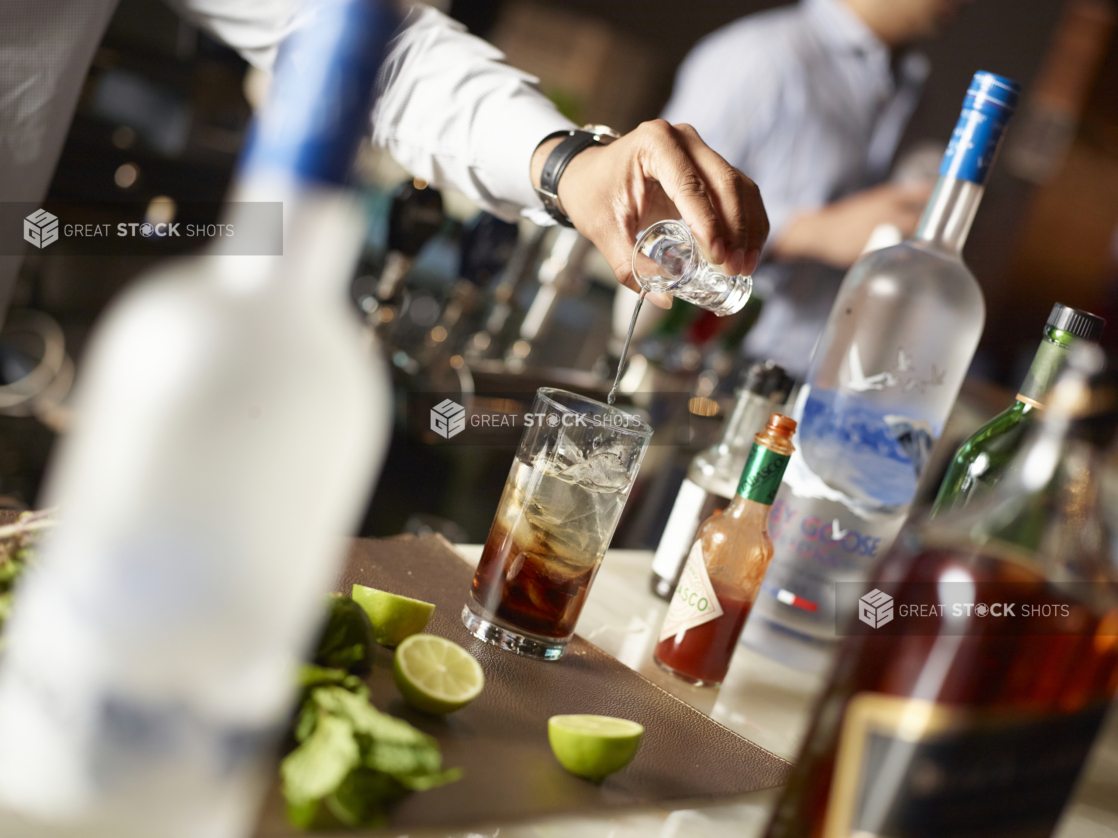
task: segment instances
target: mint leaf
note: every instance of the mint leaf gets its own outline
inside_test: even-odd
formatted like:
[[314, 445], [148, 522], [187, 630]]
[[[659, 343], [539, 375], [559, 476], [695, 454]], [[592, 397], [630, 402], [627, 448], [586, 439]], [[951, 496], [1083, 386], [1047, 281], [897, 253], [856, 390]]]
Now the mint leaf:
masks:
[[18, 578], [22, 572], [25, 566], [22, 562], [14, 560], [0, 560], [0, 589], [11, 586]]
[[319, 716], [318, 705], [310, 701], [306, 701], [303, 705], [296, 722], [293, 734], [297, 742], [302, 743], [313, 733], [317, 725]]
[[286, 809], [289, 822], [294, 826], [301, 829], [311, 829], [315, 824], [320, 804], [320, 800], [311, 800], [298, 803], [294, 803], [288, 800]]
[[349, 674], [344, 669], [322, 667], [312, 664], [302, 664], [297, 672], [296, 681], [297, 685], [304, 688], [327, 685], [335, 685], [342, 686], [353, 692], [359, 692], [365, 689], [363, 681], [357, 676]]
[[395, 776], [426, 774], [438, 771], [441, 765], [441, 755], [436, 745], [432, 746], [414, 746], [385, 743], [373, 738], [359, 737], [362, 747], [362, 762], [366, 767], [376, 769]]
[[325, 796], [336, 790], [349, 772], [360, 763], [360, 756], [351, 725], [343, 719], [321, 712], [312, 734], [284, 759], [281, 764], [284, 794], [288, 801], [297, 806]]
[[382, 826], [386, 824], [386, 814], [388, 806], [407, 794], [408, 790], [389, 775], [360, 768], [352, 771], [335, 793], [326, 799], [326, 803], [332, 814], [343, 823], [350, 826]]
[[396, 780], [402, 785], [411, 791], [423, 791], [460, 780], [463, 771], [459, 768], [453, 768], [447, 770], [433, 773], [408, 776], [397, 776]]
[[371, 622], [364, 609], [350, 598], [339, 594], [334, 594], [327, 597], [328, 614], [314, 657], [314, 663], [323, 667], [344, 669], [359, 674], [367, 673], [371, 669], [373, 657], [373, 643]]
[[415, 746], [438, 749], [436, 740], [413, 727], [409, 723], [377, 710], [364, 697], [356, 695], [336, 686], [314, 688], [312, 698], [322, 710], [344, 717], [351, 723], [355, 731], [374, 737], [378, 743]]

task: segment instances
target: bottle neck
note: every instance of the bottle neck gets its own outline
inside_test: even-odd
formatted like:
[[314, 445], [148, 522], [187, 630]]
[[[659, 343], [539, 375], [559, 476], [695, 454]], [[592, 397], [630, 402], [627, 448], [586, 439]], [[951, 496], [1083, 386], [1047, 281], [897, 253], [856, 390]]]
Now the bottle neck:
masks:
[[925, 210], [914, 236], [915, 240], [926, 242], [941, 250], [960, 257], [983, 194], [984, 187], [971, 181], [948, 176], [941, 176]]
[[787, 464], [794, 449], [789, 439], [775, 434], [767, 428], [756, 436], [741, 476], [733, 503], [743, 499], [767, 507], [771, 506], [779, 489]]
[[761, 427], [775, 408], [769, 398], [749, 390], [743, 390], [726, 424], [716, 450], [718, 455], [736, 454], [743, 455], [747, 454], [757, 429]]
[[1048, 325], [1033, 361], [1017, 395], [1017, 401], [1035, 408], [1043, 408], [1043, 404], [1056, 380], [1066, 365], [1070, 348], [1080, 339], [1069, 333]]
[[[343, 190], [323, 185], [261, 183], [252, 178], [242, 179], [236, 184], [222, 220], [241, 236], [216, 239], [208, 252], [216, 258], [214, 274], [218, 282], [233, 293], [249, 294], [282, 289], [304, 296], [344, 303], [349, 282], [364, 239], [366, 224], [362, 208], [354, 197]], [[269, 256], [245, 255], [245, 242], [260, 247], [254, 252], [274, 254]], [[282, 222], [265, 209], [277, 205], [281, 208]]]

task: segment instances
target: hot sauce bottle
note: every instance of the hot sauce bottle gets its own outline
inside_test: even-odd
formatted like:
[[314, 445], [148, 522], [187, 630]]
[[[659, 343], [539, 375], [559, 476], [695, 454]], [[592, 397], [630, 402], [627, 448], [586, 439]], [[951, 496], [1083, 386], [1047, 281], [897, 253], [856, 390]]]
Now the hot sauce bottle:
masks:
[[725, 512], [715, 512], [699, 528], [671, 602], [653, 655], [656, 662], [671, 674], [698, 686], [716, 686], [724, 680], [730, 660], [774, 551], [767, 525], [768, 516], [793, 448], [791, 440], [797, 422], [774, 412], [763, 430], [756, 434], [734, 498]]

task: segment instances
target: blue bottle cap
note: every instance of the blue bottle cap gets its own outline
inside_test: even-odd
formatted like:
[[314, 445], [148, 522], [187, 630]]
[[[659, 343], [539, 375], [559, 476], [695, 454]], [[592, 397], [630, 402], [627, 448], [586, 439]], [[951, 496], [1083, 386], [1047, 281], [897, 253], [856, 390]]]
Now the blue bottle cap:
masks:
[[989, 72], [981, 71], [975, 74], [965, 97], [961, 114], [940, 167], [939, 175], [972, 181], [979, 185], [985, 185], [1006, 126], [1014, 111], [1019, 97], [1020, 86], [1012, 80]]
[[979, 71], [974, 75], [964, 100], [964, 108], [972, 108], [992, 116], [997, 108], [1011, 113], [1016, 109], [1021, 86], [1013, 80], [985, 71]]
[[254, 121], [241, 160], [242, 172], [274, 174], [308, 182], [339, 184], [345, 183], [361, 140], [370, 130], [370, 115], [378, 70], [400, 21], [394, 0], [312, 0], [303, 4], [301, 25], [280, 45], [268, 100]]

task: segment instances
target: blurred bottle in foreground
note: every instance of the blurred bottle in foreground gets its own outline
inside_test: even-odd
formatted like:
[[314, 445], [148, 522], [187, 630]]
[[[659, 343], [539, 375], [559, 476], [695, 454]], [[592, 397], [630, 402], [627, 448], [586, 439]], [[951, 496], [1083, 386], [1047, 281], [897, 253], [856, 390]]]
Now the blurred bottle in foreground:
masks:
[[793, 448], [791, 440], [797, 422], [774, 412], [763, 430], [756, 434], [734, 498], [725, 512], [715, 511], [699, 528], [663, 624], [653, 658], [664, 670], [696, 686], [718, 686], [726, 676], [733, 653], [774, 550], [766, 521]]
[[[398, 22], [392, 5], [371, 0], [325, 0], [307, 5], [305, 24], [281, 46], [270, 102], [253, 128], [226, 216], [235, 232], [203, 256], [162, 267], [118, 302], [99, 327], [79, 383], [76, 430], [52, 462], [47, 499], [60, 507], [61, 523], [17, 595], [0, 681], [0, 805], [84, 836], [226, 838], [247, 834], [265, 788], [276, 742], [290, 715], [295, 662], [307, 651], [321, 614], [321, 597], [335, 575], [388, 440], [391, 392], [385, 370], [372, 362], [345, 296], [366, 227], [359, 205], [341, 188], [367, 125], [377, 68]], [[282, 202], [282, 227], [256, 224], [263, 202]], [[251, 232], [271, 256], [229, 255]]]
[[942, 483], [932, 511], [932, 517], [948, 510], [963, 507], [983, 496], [1001, 481], [1010, 462], [1019, 449], [1058, 376], [1066, 364], [1070, 348], [1079, 341], [1097, 341], [1106, 322], [1098, 316], [1056, 303], [1049, 317], [1040, 346], [1013, 405], [982, 426], [964, 442], [955, 455]]
[[651, 585], [654, 593], [662, 599], [670, 600], [700, 524], [716, 512], [726, 509], [733, 498], [755, 434], [761, 430], [770, 415], [781, 407], [787, 399], [792, 383], [783, 368], [771, 363], [754, 365], [747, 371], [733, 411], [726, 422], [720, 442], [694, 456], [678, 493], [653, 560]]
[[940, 169], [940, 177], [913, 239], [864, 255], [847, 273], [816, 349], [793, 416], [799, 420], [798, 453], [789, 464], [770, 524], [777, 550], [744, 636], [748, 645], [789, 665], [810, 670], [825, 669], [834, 651], [836, 618], [834, 594], [837, 582], [862, 580], [874, 568], [899, 531], [977, 346], [985, 318], [982, 290], [962, 260], [962, 249], [984, 192], [984, 186], [1018, 96], [1018, 84], [989, 72], [975, 74]]
[[1113, 372], [1099, 374], [1101, 351], [1089, 346], [1080, 348], [1053, 393], [1042, 421], [1008, 477], [985, 501], [904, 534], [872, 580], [839, 594], [859, 599], [859, 617], [848, 625], [836, 668], [816, 714], [793, 775], [769, 826], [767, 838], [796, 838], [823, 835], [954, 835], [1047, 836], [1055, 829], [1118, 684], [1118, 563], [1112, 549], [1111, 522], [1103, 518], [1106, 462], [1118, 425], [1118, 381]]

